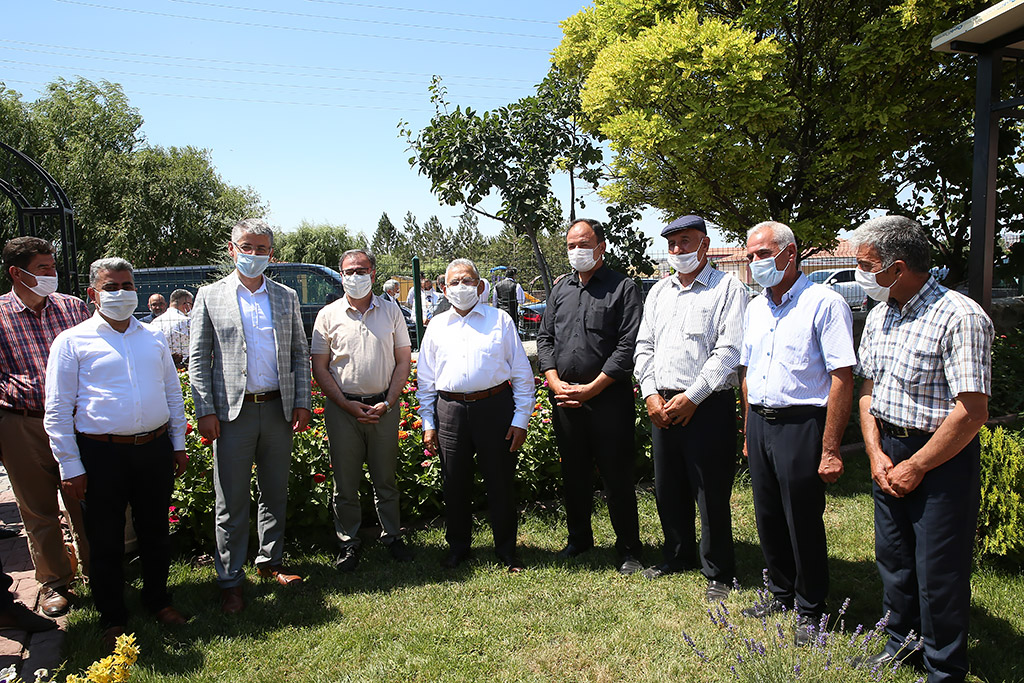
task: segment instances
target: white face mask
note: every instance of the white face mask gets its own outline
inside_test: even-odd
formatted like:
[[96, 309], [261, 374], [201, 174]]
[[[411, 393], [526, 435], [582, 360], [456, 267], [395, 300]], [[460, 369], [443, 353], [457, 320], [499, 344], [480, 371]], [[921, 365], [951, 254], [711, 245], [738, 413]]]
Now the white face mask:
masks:
[[879, 285], [877, 281], [877, 275], [885, 270], [893, 264], [889, 265], [876, 272], [867, 272], [860, 269], [859, 267], [855, 269], [855, 281], [862, 286], [868, 296], [873, 300], [884, 303], [888, 301], [890, 297], [890, 290], [892, 285], [884, 287]]
[[594, 253], [594, 249], [577, 248], [567, 250], [569, 264], [575, 271], [585, 273], [593, 270], [597, 262]]
[[35, 286], [31, 287], [26, 284], [25, 285], [31, 292], [41, 297], [45, 297], [57, 291], [58, 283], [58, 276], [52, 276], [35, 275], [19, 267], [18, 270], [35, 278], [37, 283]]
[[352, 275], [343, 275], [343, 283], [345, 291], [351, 298], [356, 300], [364, 298], [370, 293], [372, 286], [372, 278], [370, 274], [361, 275], [356, 274]]
[[694, 272], [698, 267], [701, 260], [699, 256], [700, 246], [694, 252], [675, 254], [668, 254], [668, 261], [672, 268], [679, 273], [686, 274]]
[[464, 284], [457, 285], [448, 287], [445, 292], [446, 297], [454, 307], [460, 310], [469, 310], [473, 308], [479, 300], [479, 295], [477, 286]]
[[753, 279], [762, 287], [766, 289], [777, 285], [783, 278], [785, 274], [785, 268], [779, 270], [776, 266], [775, 261], [779, 254], [774, 255], [776, 256], [750, 262], [749, 267]]
[[136, 290], [121, 290], [109, 291], [101, 290], [97, 293], [99, 310], [104, 316], [112, 320], [119, 321], [127, 320], [138, 307], [138, 298]]
[[247, 254], [237, 251], [236, 269], [244, 276], [251, 278], [257, 278], [263, 273], [269, 263], [270, 255], [265, 255], [261, 256], [252, 254]]

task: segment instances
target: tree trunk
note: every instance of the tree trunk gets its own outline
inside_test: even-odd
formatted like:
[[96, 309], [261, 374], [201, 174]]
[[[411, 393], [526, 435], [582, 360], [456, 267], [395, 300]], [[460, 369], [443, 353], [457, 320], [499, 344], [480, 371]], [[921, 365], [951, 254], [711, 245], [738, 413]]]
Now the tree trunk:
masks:
[[544, 287], [546, 297], [550, 295], [552, 285], [551, 278], [547, 262], [541, 250], [536, 233], [536, 229], [531, 226], [522, 226], [522, 232], [526, 234], [530, 242], [533, 249], [536, 262]]

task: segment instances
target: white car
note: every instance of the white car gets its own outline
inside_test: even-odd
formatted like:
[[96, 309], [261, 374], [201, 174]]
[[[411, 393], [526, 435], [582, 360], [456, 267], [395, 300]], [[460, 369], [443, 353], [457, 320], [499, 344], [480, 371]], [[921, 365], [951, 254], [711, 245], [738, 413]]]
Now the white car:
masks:
[[852, 310], [867, 310], [868, 304], [868, 298], [862, 286], [855, 281], [855, 268], [839, 268], [814, 271], [807, 275], [813, 282], [830, 287], [842, 295]]

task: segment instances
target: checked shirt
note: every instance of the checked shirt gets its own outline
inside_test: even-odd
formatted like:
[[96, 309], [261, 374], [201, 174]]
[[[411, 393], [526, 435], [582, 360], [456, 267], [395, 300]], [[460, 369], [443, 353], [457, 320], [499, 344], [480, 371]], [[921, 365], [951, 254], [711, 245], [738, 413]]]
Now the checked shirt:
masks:
[[0, 396], [0, 405], [14, 408], [40, 411], [44, 410], [44, 375], [50, 347], [55, 337], [62, 331], [78, 324], [89, 318], [88, 308], [81, 300], [71, 296], [57, 293], [49, 295], [46, 306], [38, 314], [24, 305], [14, 292], [10, 291], [0, 297]]
[[964, 392], [991, 394], [991, 346], [994, 334], [993, 324], [981, 307], [970, 298], [940, 286], [933, 277], [929, 279], [902, 310], [892, 305], [877, 305], [868, 315], [861, 341], [857, 374], [874, 381], [870, 411], [872, 415], [897, 426], [934, 432], [953, 409], [957, 395]]

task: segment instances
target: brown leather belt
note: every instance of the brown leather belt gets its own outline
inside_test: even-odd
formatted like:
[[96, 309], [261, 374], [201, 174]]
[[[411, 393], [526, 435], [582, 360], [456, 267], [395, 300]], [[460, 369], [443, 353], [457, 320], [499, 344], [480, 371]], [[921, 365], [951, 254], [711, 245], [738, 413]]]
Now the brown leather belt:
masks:
[[437, 391], [438, 395], [447, 400], [467, 402], [471, 402], [491, 397], [500, 393], [510, 388], [510, 383], [506, 381], [491, 388], [476, 392], [466, 393], [458, 393], [442, 391]]
[[883, 433], [889, 436], [897, 438], [920, 437], [930, 437], [933, 433], [913, 428], [903, 427], [892, 424], [878, 418], [876, 418], [876, 422]]
[[268, 402], [280, 398], [281, 394], [280, 390], [276, 390], [272, 391], [259, 393], [248, 393], [244, 395], [243, 400], [245, 402], [250, 402], [259, 404]]
[[43, 418], [45, 414], [44, 411], [19, 408], [17, 408], [6, 406], [0, 406], [0, 410], [17, 414], [27, 417], [36, 418]]
[[116, 435], [112, 434], [104, 435], [99, 435], [83, 433], [78, 433], [84, 437], [92, 440], [118, 444], [143, 445], [152, 441], [167, 432], [168, 428], [167, 423], [157, 429], [147, 433], [132, 435]]

